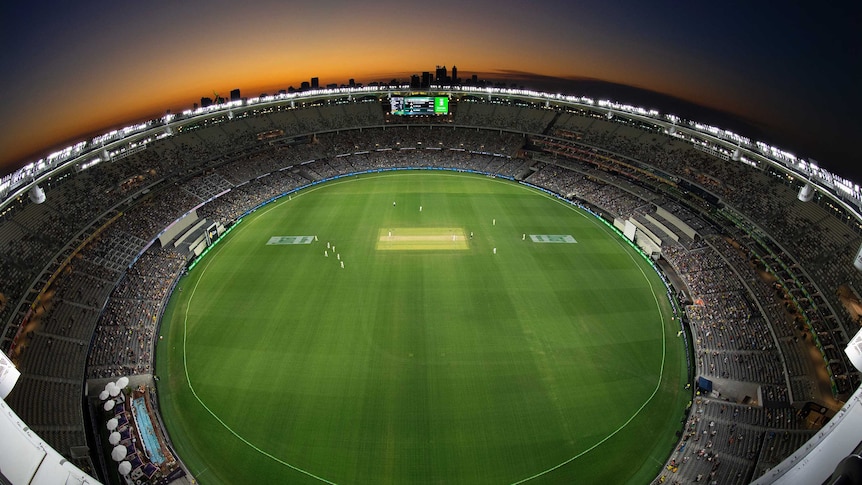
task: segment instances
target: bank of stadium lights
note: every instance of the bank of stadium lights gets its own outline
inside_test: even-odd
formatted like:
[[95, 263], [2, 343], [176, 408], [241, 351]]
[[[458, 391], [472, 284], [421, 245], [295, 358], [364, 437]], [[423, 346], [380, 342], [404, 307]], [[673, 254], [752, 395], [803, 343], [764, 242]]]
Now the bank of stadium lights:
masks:
[[46, 161], [50, 164], [62, 159], [65, 159], [71, 156], [76, 155], [82, 153], [86, 146], [86, 142], [79, 142], [79, 143], [50, 154], [46, 157]]
[[818, 170], [817, 177], [819, 179], [849, 195], [859, 198], [860, 194], [860, 188], [858, 184], [855, 184], [849, 180], [840, 177], [821, 169], [822, 170]]
[[688, 124], [697, 130], [711, 135], [718, 138], [733, 142], [738, 145], [751, 146], [751, 140], [747, 137], [739, 135], [730, 130], [723, 129], [709, 125], [692, 121]]
[[99, 157], [98, 157], [87, 162], [86, 162], [79, 165], [79, 168], [81, 171], [86, 170], [100, 163], [103, 160]]
[[92, 141], [96, 145], [102, 145], [105, 143], [110, 141], [118, 135], [118, 130], [113, 130], [113, 131], [94, 137]]
[[[353, 88], [347, 87], [317, 89], [319, 90], [275, 94], [249, 98], [246, 101], [246, 105], [262, 104], [285, 100], [325, 95], [328, 96], [338, 94], [346, 94], [350, 95], [366, 93], [375, 93], [393, 90], [377, 86], [362, 86]], [[409, 85], [403, 85], [395, 87], [396, 90], [409, 89]], [[217, 106], [222, 107], [224, 104]]]
[[228, 110], [237, 107], [241, 107], [243, 103], [240, 99], [237, 101], [233, 101], [217, 104], [213, 104], [206, 107], [202, 107], [192, 110], [185, 110], [182, 112], [183, 116], [198, 116], [198, 115], [214, 113], [219, 111]]
[[771, 157], [785, 162], [796, 163], [798, 159], [795, 155], [791, 153], [777, 148], [773, 146], [767, 144], [763, 142], [758, 141], [756, 144], [757, 149], [761, 152]]
[[112, 141], [116, 141], [139, 132], [143, 131], [152, 126], [154, 122], [153, 121], [132, 125], [119, 129], [108, 132], [102, 135], [97, 136], [92, 139], [92, 143], [95, 145], [104, 145], [104, 144]]
[[826, 170], [819, 167], [813, 158], [807, 161], [799, 160], [794, 164], [794, 168], [798, 171], [804, 174], [810, 179], [816, 180], [823, 185], [840, 191], [844, 194], [856, 200], [857, 202], [862, 201], [862, 190], [858, 184], [831, 173]]
[[760, 169], [760, 165], [755, 161], [748, 158], [744, 156], [740, 156], [739, 161], [754, 168]]
[[661, 114], [656, 109], [647, 109], [627, 104], [618, 103], [608, 100], [598, 100], [598, 106], [600, 107], [639, 115], [648, 117], [659, 118]]
[[[0, 198], [5, 199], [11, 195], [11, 191], [92, 151], [103, 145], [152, 128], [157, 125], [164, 126], [181, 116], [167, 115], [162, 118], [112, 131], [93, 138], [90, 143], [81, 142], [30, 164], [0, 179]], [[656, 110], [605, 100], [598, 101], [584, 96], [573, 96], [522, 89], [466, 86], [448, 88], [452, 92], [525, 96], [588, 106], [598, 106], [610, 110], [658, 119], [666, 119], [675, 124], [683, 124], [684, 120], [673, 114], [663, 115]], [[396, 86], [372, 86], [333, 88], [291, 93], [287, 93], [213, 105], [204, 109], [182, 111], [182, 118], [220, 112], [244, 105], [262, 104], [290, 100], [293, 106], [293, 100], [319, 96], [328, 96], [342, 94], [381, 93], [411, 89], [408, 84]], [[800, 165], [805, 161], [790, 153], [762, 142], [754, 142], [750, 139], [730, 131], [704, 124], [689, 121], [685, 123], [696, 131], [732, 142], [738, 146], [754, 149], [774, 161], [799, 173], [807, 174], [813, 171]], [[845, 196], [854, 200], [856, 209], [862, 208], [862, 195], [858, 186], [817, 167], [814, 176], [828, 187], [838, 190]], [[683, 136], [679, 131], [676, 136], [695, 144], [699, 139], [690, 135]], [[155, 135], [158, 140], [173, 134], [169, 129]], [[740, 161], [753, 166], [759, 166], [753, 161], [740, 156]]]

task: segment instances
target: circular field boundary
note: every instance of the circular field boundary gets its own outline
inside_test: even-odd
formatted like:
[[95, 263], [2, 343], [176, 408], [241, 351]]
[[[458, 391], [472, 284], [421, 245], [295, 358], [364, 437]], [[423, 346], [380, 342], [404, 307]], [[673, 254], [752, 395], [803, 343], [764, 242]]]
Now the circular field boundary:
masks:
[[[628, 252], [617, 234], [611, 234], [613, 241], [624, 250], [647, 282], [658, 312], [661, 331], [662, 352], [658, 378], [655, 387], [650, 395], [633, 414], [616, 429], [603, 438], [579, 453], [555, 465], [524, 478], [511, 482], [510, 485], [519, 485], [541, 477], [574, 461], [594, 450], [615, 436], [632, 422], [655, 397], [662, 384], [666, 360], [667, 338], [665, 327], [665, 315], [654, 288], [642, 266], [635, 258], [633, 251]], [[208, 406], [197, 393], [190, 379], [187, 363], [187, 346], [188, 312], [195, 295], [196, 290], [210, 264], [229, 241], [224, 241], [214, 254], [209, 256], [189, 295], [183, 317], [183, 332], [182, 357], [185, 381], [195, 400], [227, 431], [243, 443], [260, 454], [290, 469], [323, 483], [337, 485], [337, 483], [288, 462], [257, 446], [236, 431]], [[396, 173], [379, 174], [357, 178], [341, 179], [300, 189], [291, 194], [297, 198], [324, 188], [366, 179], [403, 175], [403, 171], [392, 171]], [[524, 184], [515, 184], [528, 191], [562, 205], [595, 224], [600, 224], [595, 219], [584, 214], [584, 210], [544, 191]], [[283, 198], [276, 200], [247, 224], [252, 224], [265, 214], [292, 200]], [[442, 173], [438, 175], [461, 177], [465, 175], [454, 173]], [[492, 180], [498, 183], [508, 183], [494, 177]]]

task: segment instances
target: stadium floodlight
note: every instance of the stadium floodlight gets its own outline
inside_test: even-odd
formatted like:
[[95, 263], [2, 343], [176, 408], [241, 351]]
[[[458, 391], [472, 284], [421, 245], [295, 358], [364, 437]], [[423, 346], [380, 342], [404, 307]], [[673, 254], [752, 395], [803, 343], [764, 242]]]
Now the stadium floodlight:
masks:
[[743, 156], [744, 157], [740, 157], [740, 161], [745, 164], [757, 169], [760, 169], [760, 166], [754, 161]]
[[98, 157], [94, 159], [84, 163], [79, 166], [82, 171], [92, 167], [96, 165], [102, 161], [102, 159]]

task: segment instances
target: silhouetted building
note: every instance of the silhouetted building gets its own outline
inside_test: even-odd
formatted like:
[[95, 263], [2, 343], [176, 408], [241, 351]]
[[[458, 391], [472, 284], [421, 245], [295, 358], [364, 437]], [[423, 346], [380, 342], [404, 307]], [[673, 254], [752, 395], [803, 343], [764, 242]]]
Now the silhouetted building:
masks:
[[451, 84], [459, 84], [459, 80], [457, 76], [457, 67], [453, 65], [451, 73]]
[[241, 100], [240, 89], [237, 88], [230, 91], [230, 101], [232, 102]]
[[213, 99], [208, 97], [202, 97], [200, 101], [200, 106], [203, 108], [209, 107], [209, 106], [213, 105]]
[[426, 71], [422, 73], [421, 87], [426, 88], [430, 87], [432, 79], [431, 76], [430, 72]]
[[[419, 88], [420, 86], [420, 80], [419, 76], [414, 74], [415, 75], [411, 75], [410, 87], [413, 88]], [[393, 82], [392, 85], [397, 85], [397, 82]]]
[[311, 80], [311, 88], [314, 89], [318, 89], [319, 87], [319, 78], [317, 77], [312, 77]]
[[303, 81], [300, 86], [300, 90], [308, 90], [310, 87], [310, 85], [308, 81]]
[[436, 84], [441, 85], [448, 84], [447, 73], [447, 68], [444, 66], [437, 66], [436, 69], [435, 78]]

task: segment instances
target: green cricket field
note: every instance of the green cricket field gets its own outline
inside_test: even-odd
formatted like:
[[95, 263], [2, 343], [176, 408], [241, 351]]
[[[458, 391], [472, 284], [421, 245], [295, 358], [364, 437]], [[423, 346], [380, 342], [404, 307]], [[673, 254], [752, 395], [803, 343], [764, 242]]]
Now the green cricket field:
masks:
[[647, 261], [630, 244], [597, 217], [540, 191], [504, 179], [442, 171], [402, 171], [346, 177], [316, 185], [263, 206], [236, 225], [177, 285], [162, 319], [156, 357], [160, 412], [175, 449], [198, 483], [447, 484], [646, 483], [656, 477], [677, 439], [687, 402], [685, 352], [663, 283]]

